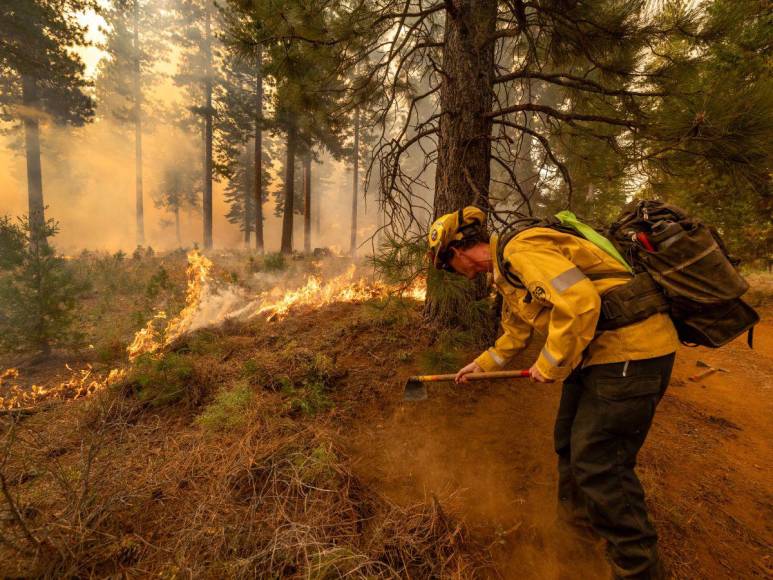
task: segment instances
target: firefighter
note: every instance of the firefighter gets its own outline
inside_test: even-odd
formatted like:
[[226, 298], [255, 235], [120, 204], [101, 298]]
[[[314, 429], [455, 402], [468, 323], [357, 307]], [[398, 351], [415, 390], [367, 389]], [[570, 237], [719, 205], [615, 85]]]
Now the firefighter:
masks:
[[[503, 333], [493, 346], [457, 372], [456, 381], [464, 383], [467, 373], [499, 370], [526, 345], [535, 330], [546, 342], [530, 371], [531, 380], [541, 383], [564, 381], [554, 429], [555, 450], [558, 456], [558, 513], [561, 520], [573, 526], [588, 526], [607, 541], [607, 554], [615, 578], [651, 579], [664, 577], [658, 554], [656, 532], [648, 516], [643, 489], [635, 473], [636, 458], [650, 428], [656, 408], [667, 387], [679, 342], [675, 328], [666, 312], [658, 312], [610, 330], [603, 330], [602, 297], [631, 280], [631, 273], [620, 261], [583, 237], [549, 227], [529, 227], [500, 244], [497, 235], [487, 235], [484, 212], [472, 206], [436, 219], [429, 231], [430, 256], [435, 266], [470, 278], [492, 272], [494, 284], [503, 297], [502, 323]], [[628, 301], [637, 304], [647, 299]], [[509, 270], [505, 276], [501, 264]]]

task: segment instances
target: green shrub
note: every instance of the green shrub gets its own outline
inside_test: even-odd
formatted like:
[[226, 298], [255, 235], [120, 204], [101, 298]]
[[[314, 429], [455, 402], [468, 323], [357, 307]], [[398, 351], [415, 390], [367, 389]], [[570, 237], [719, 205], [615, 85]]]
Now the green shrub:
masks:
[[419, 365], [423, 373], [430, 374], [436, 374], [457, 371], [465, 362], [462, 351], [467, 349], [476, 343], [476, 335], [469, 331], [455, 330], [448, 330], [440, 333], [432, 348], [426, 350], [419, 354]]
[[379, 300], [371, 300], [366, 302], [364, 311], [365, 315], [369, 321], [377, 326], [384, 327], [402, 326], [410, 322], [416, 309], [416, 302], [412, 300], [398, 296], [392, 296]]
[[138, 399], [153, 406], [163, 406], [179, 402], [187, 396], [193, 400], [198, 393], [189, 393], [194, 373], [194, 369], [191, 361], [187, 357], [174, 353], [169, 353], [159, 359], [148, 355], [137, 358], [129, 383], [136, 385]]
[[229, 389], [225, 389], [218, 392], [214, 399], [196, 419], [196, 423], [206, 429], [214, 431], [225, 431], [242, 426], [247, 420], [249, 406], [253, 399], [254, 393], [249, 384], [241, 382]]
[[299, 385], [294, 385], [289, 382], [285, 383], [281, 390], [282, 394], [287, 398], [287, 409], [291, 415], [300, 415], [313, 416], [332, 407], [332, 402], [328, 396], [326, 387], [323, 382], [305, 380]]
[[285, 255], [280, 252], [275, 253], [270, 253], [265, 255], [264, 260], [264, 269], [267, 271], [281, 271], [286, 269], [287, 265]]
[[[75, 314], [79, 301], [88, 289], [88, 283], [78, 280], [70, 263], [58, 255], [45, 239], [35, 242], [29, 219], [21, 218], [15, 224], [7, 217], [0, 217], [0, 347], [13, 351], [36, 349], [46, 354], [55, 346], [74, 347], [84, 344], [84, 336], [75, 326]], [[41, 233], [44, 238], [51, 238], [58, 232], [58, 225], [49, 219], [45, 224]]]

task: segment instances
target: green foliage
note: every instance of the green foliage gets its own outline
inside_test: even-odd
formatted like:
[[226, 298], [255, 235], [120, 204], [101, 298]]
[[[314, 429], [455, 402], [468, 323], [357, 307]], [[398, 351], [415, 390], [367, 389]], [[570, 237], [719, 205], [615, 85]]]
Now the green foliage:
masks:
[[326, 444], [321, 444], [310, 449], [306, 449], [291, 456], [292, 465], [296, 468], [298, 475], [305, 484], [312, 485], [320, 485], [331, 481], [336, 476], [336, 471], [335, 467], [339, 460], [331, 446]]
[[0, 45], [2, 52], [0, 71], [0, 119], [6, 120], [22, 113], [25, 109], [19, 105], [40, 108], [59, 122], [81, 124], [93, 115], [93, 100], [87, 93], [89, 83], [84, 74], [84, 66], [80, 56], [72, 47], [85, 44], [86, 25], [79, 20], [78, 15], [84, 12], [90, 3], [86, 0], [26, 0], [20, 3], [5, 3], [0, 11]]
[[388, 296], [387, 298], [370, 300], [363, 304], [364, 309], [363, 314], [364, 318], [370, 323], [382, 327], [400, 327], [415, 321], [417, 317], [417, 303], [415, 300], [398, 296]]
[[768, 7], [753, 0], [717, 0], [707, 4], [703, 25], [694, 43], [673, 43], [665, 45], [663, 59], [690, 60], [669, 79], [661, 83], [661, 88], [675, 93], [679, 97], [666, 100], [652, 113], [662, 136], [679, 142], [671, 148], [654, 143], [648, 165], [650, 179], [642, 195], [656, 195], [682, 206], [718, 228], [734, 253], [749, 258], [768, 256], [773, 250], [773, 204], [770, 191], [770, 173], [773, 138], [773, 80], [770, 74], [770, 38], [773, 31]]
[[281, 392], [287, 399], [287, 406], [288, 410], [291, 415], [302, 415], [313, 416], [332, 407], [332, 402], [329, 398], [327, 393], [326, 386], [322, 382], [304, 379], [300, 385], [295, 385], [288, 381], [282, 387]]
[[221, 390], [216, 394], [215, 398], [196, 419], [197, 424], [208, 430], [217, 431], [225, 431], [240, 427], [247, 421], [249, 407], [254, 397], [254, 392], [248, 383], [238, 383], [230, 388]]
[[275, 253], [270, 253], [265, 255], [264, 260], [264, 269], [267, 271], [282, 271], [287, 269], [287, 264], [286, 259], [284, 254], [280, 252]]
[[171, 284], [168, 272], [161, 264], [155, 273], [151, 277], [146, 284], [145, 293], [148, 299], [153, 300], [158, 296], [159, 292], [170, 289], [171, 288]]
[[216, 355], [223, 352], [224, 346], [219, 333], [213, 330], [205, 329], [201, 329], [192, 334], [187, 338], [185, 350], [191, 354], [200, 355]]
[[480, 286], [484, 281], [480, 278], [473, 280], [469, 280], [462, 276], [447, 271], [430, 268], [428, 274], [428, 293], [431, 303], [431, 308], [440, 310], [441, 326], [448, 327], [457, 327], [462, 330], [472, 332], [484, 343], [491, 332], [491, 327], [495, 320], [492, 308], [492, 301], [490, 297], [476, 298], [480, 293]]
[[177, 403], [185, 398], [188, 390], [191, 386], [191, 380], [194, 375], [194, 369], [191, 361], [188, 357], [175, 353], [169, 353], [161, 358], [155, 358], [149, 355], [143, 356], [137, 359], [130, 375], [128, 382], [137, 386], [136, 396], [142, 401], [156, 407]]
[[321, 353], [314, 353], [308, 349], [297, 348], [292, 344], [285, 349], [286, 356], [284, 358], [288, 367], [292, 369], [293, 381], [288, 377], [280, 378], [280, 391], [287, 399], [287, 408], [291, 415], [314, 415], [333, 407], [328, 395], [334, 372], [334, 365], [330, 358]]
[[[6, 216], [0, 219], [0, 319], [0, 346], [5, 349], [19, 351], [31, 348], [47, 353], [54, 346], [71, 347], [83, 344], [83, 335], [75, 326], [75, 313], [79, 300], [88, 287], [87, 283], [78, 280], [68, 262], [56, 254], [53, 248], [45, 242], [33, 243], [29, 222], [25, 217], [14, 223]], [[57, 226], [52, 220], [45, 224], [43, 233], [47, 239], [57, 234]]]
[[432, 348], [420, 353], [418, 358], [419, 366], [422, 372], [428, 374], [436, 374], [456, 371], [467, 362], [464, 357], [465, 351], [478, 346], [479, 340], [478, 333], [456, 329], [448, 329], [440, 332]]
[[370, 259], [373, 266], [386, 280], [392, 283], [407, 283], [426, 271], [427, 265], [426, 255], [428, 248], [425, 235], [411, 238], [400, 238], [389, 232], [384, 232], [384, 237], [376, 253]]

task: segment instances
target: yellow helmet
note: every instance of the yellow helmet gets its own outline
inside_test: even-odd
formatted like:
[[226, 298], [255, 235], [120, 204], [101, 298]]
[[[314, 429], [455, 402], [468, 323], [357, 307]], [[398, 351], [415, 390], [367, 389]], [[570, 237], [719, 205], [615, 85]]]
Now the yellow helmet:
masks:
[[474, 206], [468, 206], [455, 212], [443, 215], [433, 222], [430, 228], [428, 238], [430, 258], [436, 268], [441, 268], [445, 262], [445, 251], [452, 242], [462, 240], [472, 234], [485, 224], [486, 216], [482, 210]]

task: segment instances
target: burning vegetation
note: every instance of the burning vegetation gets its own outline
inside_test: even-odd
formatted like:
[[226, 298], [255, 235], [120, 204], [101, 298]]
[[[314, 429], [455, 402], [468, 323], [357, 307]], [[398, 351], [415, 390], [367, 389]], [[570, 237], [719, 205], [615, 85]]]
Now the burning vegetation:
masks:
[[[419, 301], [424, 300], [425, 286], [420, 281], [398, 287], [358, 274], [357, 266], [350, 263], [345, 272], [325, 280], [319, 275], [309, 275], [302, 286], [291, 290], [278, 285], [252, 298], [244, 289], [231, 284], [216, 283], [212, 278], [213, 261], [197, 251], [190, 251], [187, 256], [185, 306], [171, 319], [164, 310], [157, 311], [134, 336], [126, 350], [130, 364], [143, 356], [156, 354], [190, 332], [198, 329], [218, 326], [227, 321], [243, 321], [262, 316], [268, 320], [281, 320], [294, 309], [313, 309], [335, 303], [356, 303], [398, 295]], [[115, 368], [106, 373], [96, 372], [91, 365], [75, 370], [66, 365], [70, 377], [56, 385], [48, 387], [36, 385], [26, 388], [18, 385], [19, 371], [14, 368], [7, 369], [0, 377], [0, 408], [30, 411], [34, 405], [49, 400], [72, 400], [93, 394], [125, 378], [128, 367]]]

